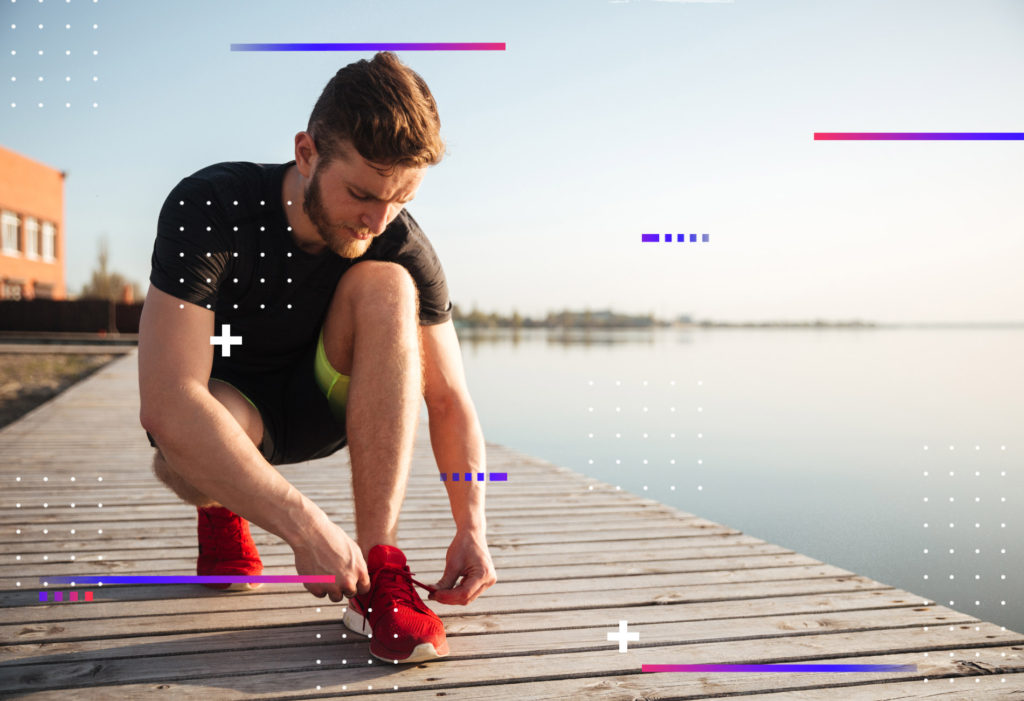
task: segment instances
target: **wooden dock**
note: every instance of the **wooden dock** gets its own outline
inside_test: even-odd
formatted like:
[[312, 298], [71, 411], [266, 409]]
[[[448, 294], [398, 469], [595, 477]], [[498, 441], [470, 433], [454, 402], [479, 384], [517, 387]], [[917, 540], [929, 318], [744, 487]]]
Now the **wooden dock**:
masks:
[[[1024, 699], [1024, 636], [769, 543], [496, 445], [488, 445], [488, 470], [508, 472], [508, 482], [488, 484], [489, 539], [500, 582], [467, 608], [431, 604], [446, 623], [452, 655], [444, 660], [409, 666], [385, 664], [370, 657], [365, 640], [346, 632], [340, 621], [344, 605], [314, 598], [299, 585], [266, 585], [254, 592], [224, 594], [193, 585], [41, 587], [38, 577], [80, 574], [195, 574], [195, 510], [179, 501], [150, 474], [151, 450], [138, 423], [135, 355], [131, 353], [0, 432], [0, 697], [40, 699], [285, 699], [372, 696], [402, 701], [435, 699], [693, 699], [732, 696], [759, 699]], [[399, 541], [420, 581], [437, 581], [453, 527], [424, 430], [420, 432]], [[319, 462], [281, 467], [281, 471], [347, 530], [353, 526], [347, 458], [343, 453]], [[896, 673], [642, 673], [641, 664], [759, 664], [810, 663], [917, 665], [917, 671]], [[278, 538], [253, 528], [268, 574], [295, 574], [291, 552]], [[639, 636], [624, 653], [608, 637], [622, 620]], [[93, 601], [68, 602], [68, 594], [93, 591]]]

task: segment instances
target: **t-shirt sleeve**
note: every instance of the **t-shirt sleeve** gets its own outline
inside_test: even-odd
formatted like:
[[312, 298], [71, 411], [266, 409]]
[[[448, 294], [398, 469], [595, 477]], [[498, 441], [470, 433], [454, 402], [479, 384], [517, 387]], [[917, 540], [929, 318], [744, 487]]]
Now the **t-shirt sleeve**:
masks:
[[403, 225], [407, 230], [403, 240], [393, 245], [383, 246], [376, 251], [371, 247], [368, 257], [399, 263], [408, 270], [416, 285], [419, 298], [419, 312], [421, 325], [435, 325], [443, 323], [451, 319], [452, 308], [446, 278], [439, 258], [426, 236], [409, 213], [404, 209], [393, 224]]
[[218, 201], [208, 183], [191, 177], [183, 180], [171, 191], [163, 205], [158, 218], [157, 233], [152, 256], [150, 282], [162, 291], [184, 301], [216, 310], [218, 291], [230, 264], [231, 249], [230, 240], [221, 216]]

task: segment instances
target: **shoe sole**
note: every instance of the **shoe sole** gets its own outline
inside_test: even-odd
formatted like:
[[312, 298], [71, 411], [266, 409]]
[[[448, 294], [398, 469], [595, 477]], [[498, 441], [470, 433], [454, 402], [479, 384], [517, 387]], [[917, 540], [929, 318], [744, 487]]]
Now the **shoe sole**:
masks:
[[[399, 657], [398, 651], [381, 654], [374, 650], [373, 647], [376, 641], [372, 641], [370, 649], [370, 653], [379, 660], [396, 664], [421, 662], [448, 656], [449, 652], [445, 650], [442, 654], [438, 652], [432, 643], [422, 643], [414, 647], [407, 657]], [[372, 639], [372, 630], [363, 615], [357, 612], [349, 605], [346, 609], [341, 622], [352, 632]]]

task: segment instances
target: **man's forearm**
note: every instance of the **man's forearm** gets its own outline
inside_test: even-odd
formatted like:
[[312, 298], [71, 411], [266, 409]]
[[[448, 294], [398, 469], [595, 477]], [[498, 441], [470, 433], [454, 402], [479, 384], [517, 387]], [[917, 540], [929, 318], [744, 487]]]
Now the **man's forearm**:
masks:
[[201, 387], [185, 388], [175, 391], [173, 397], [160, 404], [162, 418], [149, 429], [170, 467], [200, 492], [289, 543], [300, 542], [324, 514], [315, 504], [303, 495], [263, 458], [254, 444], [224, 406]]
[[428, 406], [431, 443], [439, 471], [448, 474], [449, 478], [445, 483], [454, 519], [458, 529], [483, 533], [486, 527], [484, 507], [484, 482], [453, 481], [449, 476], [453, 473], [477, 473], [486, 471], [486, 461], [483, 434], [472, 403], [456, 401], [442, 408]]

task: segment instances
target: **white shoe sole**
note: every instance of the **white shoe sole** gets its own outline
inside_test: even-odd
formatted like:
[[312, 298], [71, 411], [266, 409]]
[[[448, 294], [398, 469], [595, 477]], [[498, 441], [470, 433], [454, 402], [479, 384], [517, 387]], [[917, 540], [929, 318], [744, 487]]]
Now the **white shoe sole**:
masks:
[[[439, 654], [432, 643], [423, 643], [416, 646], [407, 658], [401, 659], [388, 658], [377, 654], [370, 650], [371, 654], [378, 659], [389, 663], [398, 664], [414, 663], [446, 657], [447, 653], [443, 655]], [[352, 632], [372, 639], [372, 631], [367, 618], [347, 606], [341, 622]]]
[[352, 632], [367, 637], [372, 637], [372, 630], [367, 619], [361, 614], [353, 610], [350, 603], [346, 608], [342, 621], [345, 626]]

